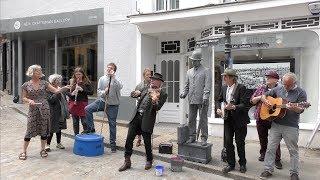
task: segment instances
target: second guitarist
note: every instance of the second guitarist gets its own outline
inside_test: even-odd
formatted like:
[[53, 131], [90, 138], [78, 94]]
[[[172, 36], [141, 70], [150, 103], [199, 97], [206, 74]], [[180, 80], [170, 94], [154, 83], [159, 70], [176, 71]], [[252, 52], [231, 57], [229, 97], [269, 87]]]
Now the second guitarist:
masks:
[[282, 82], [283, 86], [278, 86], [272, 89], [264, 95], [262, 96], [261, 100], [265, 103], [270, 106], [271, 104], [266, 100], [266, 96], [279, 97], [288, 101], [287, 107], [287, 111], [284, 117], [276, 119], [272, 121], [271, 128], [268, 136], [268, 140], [269, 140], [265, 157], [264, 162], [265, 170], [261, 173], [260, 178], [264, 179], [272, 176], [274, 166], [276, 150], [280, 142], [283, 138], [289, 151], [290, 157], [290, 173], [291, 179], [299, 179], [299, 150], [298, 146], [299, 134], [299, 123], [300, 115], [304, 110], [304, 108], [299, 106], [295, 106], [291, 103], [297, 103], [307, 101], [307, 96], [305, 90], [297, 86], [297, 76], [293, 73], [290, 72], [285, 74], [282, 78]]
[[[256, 105], [256, 110], [254, 114], [254, 116], [256, 120], [256, 125], [259, 138], [260, 146], [260, 157], [257, 159], [260, 161], [264, 161], [265, 154], [267, 149], [268, 139], [268, 132], [271, 127], [271, 121], [262, 120], [260, 117], [260, 112], [261, 106], [262, 104], [261, 99], [264, 93], [277, 86], [278, 86], [279, 76], [277, 72], [273, 70], [270, 70], [265, 73], [266, 80], [266, 84], [264, 85], [260, 85], [257, 89], [252, 96], [250, 102], [254, 105]], [[279, 145], [276, 152], [275, 167], [278, 169], [282, 169], [281, 157], [280, 144]]]

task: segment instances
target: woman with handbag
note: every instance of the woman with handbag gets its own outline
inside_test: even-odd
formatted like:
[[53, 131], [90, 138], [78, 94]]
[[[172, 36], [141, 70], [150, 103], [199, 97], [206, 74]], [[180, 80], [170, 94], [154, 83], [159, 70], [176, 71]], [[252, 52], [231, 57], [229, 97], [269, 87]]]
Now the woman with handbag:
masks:
[[[66, 119], [69, 118], [69, 113], [67, 107], [66, 97], [65, 93], [59, 93], [55, 94], [50, 92], [48, 98], [48, 100], [50, 108], [50, 133], [47, 139], [46, 151], [49, 152], [51, 151], [50, 146], [51, 141], [54, 133], [56, 134], [57, 145], [55, 146], [59, 149], [65, 149], [65, 148], [61, 143], [61, 130], [63, 129], [67, 129], [67, 126]], [[50, 84], [56, 89], [60, 89], [62, 80], [62, 76], [58, 74], [52, 74], [54, 75], [50, 75], [48, 79]]]
[[87, 128], [85, 116], [85, 112], [84, 108], [88, 105], [88, 95], [92, 95], [93, 93], [93, 88], [89, 79], [85, 73], [82, 67], [76, 67], [74, 71], [72, 78], [71, 80], [70, 78], [70, 83], [71, 87], [70, 92], [68, 95], [69, 97], [68, 108], [73, 120], [73, 127], [74, 133], [75, 135], [79, 134], [79, 120], [81, 121], [83, 128], [84, 132]]

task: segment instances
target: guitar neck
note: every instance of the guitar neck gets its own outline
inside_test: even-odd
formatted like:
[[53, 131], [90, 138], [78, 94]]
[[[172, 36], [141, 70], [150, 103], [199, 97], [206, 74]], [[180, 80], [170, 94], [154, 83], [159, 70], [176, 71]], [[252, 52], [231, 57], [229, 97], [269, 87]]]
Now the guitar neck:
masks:
[[[296, 106], [304, 108], [306, 107], [302, 104], [304, 103], [290, 103], [294, 106]], [[287, 105], [286, 107], [287, 104], [283, 104], [281, 105], [277, 105], [276, 108], [287, 108]]]

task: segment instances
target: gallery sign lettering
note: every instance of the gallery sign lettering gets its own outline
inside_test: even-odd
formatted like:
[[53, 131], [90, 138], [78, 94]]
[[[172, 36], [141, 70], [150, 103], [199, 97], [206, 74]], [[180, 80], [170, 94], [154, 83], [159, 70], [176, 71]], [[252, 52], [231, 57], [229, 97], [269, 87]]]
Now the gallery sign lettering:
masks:
[[199, 48], [208, 47], [215, 46], [219, 44], [224, 42], [224, 38], [215, 38], [211, 39], [207, 39], [196, 41], [196, 47]]
[[[216, 46], [221, 45], [225, 43], [225, 38], [216, 38], [212, 39], [207, 39], [196, 41], [196, 47], [198, 48], [202, 48]], [[242, 49], [259, 48], [268, 48], [269, 46], [269, 44], [267, 43], [241, 43], [239, 44], [232, 44], [232, 49]]]
[[33, 31], [40, 30], [64, 28], [83, 26], [96, 25], [103, 24], [104, 22], [103, 17], [104, 19], [103, 7], [98, 9], [86, 10], [70, 12], [55, 14], [35, 16], [22, 18], [0, 20], [1, 25], [0, 28], [0, 32], [4, 34], [6, 33], [15, 32]]
[[232, 44], [232, 49], [242, 49], [257, 48], [268, 48], [269, 46], [269, 44], [267, 43], [251, 43], [249, 44]]

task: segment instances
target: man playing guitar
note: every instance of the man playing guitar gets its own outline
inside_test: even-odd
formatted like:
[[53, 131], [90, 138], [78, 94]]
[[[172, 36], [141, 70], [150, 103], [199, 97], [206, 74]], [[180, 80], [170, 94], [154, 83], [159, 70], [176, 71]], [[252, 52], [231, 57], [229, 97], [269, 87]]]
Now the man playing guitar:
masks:
[[290, 157], [290, 172], [291, 180], [299, 179], [299, 150], [298, 146], [299, 132], [299, 124], [300, 114], [304, 111], [303, 107], [292, 104], [307, 101], [307, 96], [305, 90], [297, 86], [297, 78], [295, 74], [290, 72], [285, 74], [282, 78], [282, 82], [283, 86], [278, 86], [272, 89], [266, 93], [261, 97], [261, 101], [266, 104], [271, 108], [272, 104], [266, 99], [266, 96], [279, 97], [289, 102], [286, 106], [287, 110], [286, 114], [281, 118], [276, 118], [272, 123], [268, 138], [269, 140], [265, 157], [264, 162], [265, 170], [261, 173], [260, 178], [264, 179], [272, 176], [274, 163], [275, 163], [275, 153], [281, 140], [283, 138], [289, 151]]
[[[260, 157], [257, 159], [260, 161], [264, 161], [265, 155], [267, 149], [268, 139], [268, 132], [271, 127], [271, 121], [262, 120], [260, 117], [260, 113], [261, 107], [262, 104], [261, 99], [264, 93], [277, 86], [278, 86], [278, 84], [279, 76], [277, 72], [273, 70], [270, 70], [265, 73], [266, 80], [266, 84], [264, 85], [260, 85], [256, 90], [252, 96], [250, 102], [255, 105], [256, 105], [256, 112], [255, 110], [254, 116], [256, 120], [256, 125], [259, 138], [260, 146]], [[279, 145], [276, 152], [276, 154], [275, 165], [277, 169], [282, 169], [281, 157], [280, 144]]]

